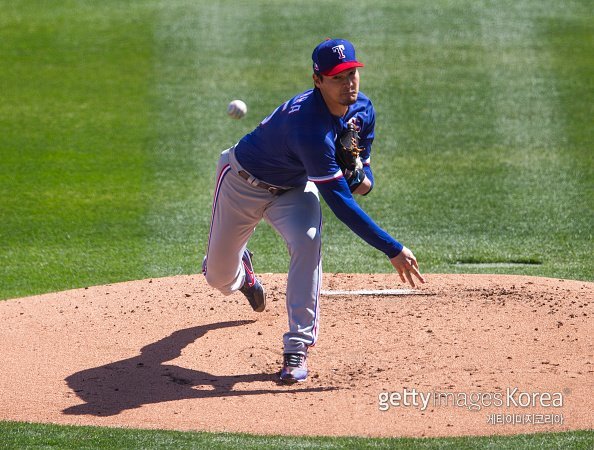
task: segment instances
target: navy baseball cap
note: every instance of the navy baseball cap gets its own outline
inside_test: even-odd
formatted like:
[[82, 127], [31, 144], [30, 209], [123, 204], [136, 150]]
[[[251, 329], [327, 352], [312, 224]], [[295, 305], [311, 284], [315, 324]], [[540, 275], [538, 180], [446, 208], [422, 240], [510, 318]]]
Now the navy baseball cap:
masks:
[[343, 71], [356, 67], [364, 67], [364, 65], [356, 60], [355, 51], [353, 44], [346, 40], [340, 39], [326, 39], [315, 48], [312, 54], [313, 66], [314, 73], [319, 73], [326, 76], [332, 76]]

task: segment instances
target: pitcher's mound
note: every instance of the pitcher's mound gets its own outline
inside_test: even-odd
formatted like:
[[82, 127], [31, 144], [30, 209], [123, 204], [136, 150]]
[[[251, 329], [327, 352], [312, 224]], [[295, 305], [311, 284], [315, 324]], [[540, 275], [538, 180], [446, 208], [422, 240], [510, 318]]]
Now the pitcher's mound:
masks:
[[396, 274], [324, 275], [319, 344], [309, 352], [310, 377], [306, 383], [292, 386], [278, 385], [277, 376], [282, 359], [282, 336], [288, 326], [285, 305], [286, 274], [266, 274], [261, 277], [269, 295], [265, 313], [253, 313], [240, 292], [226, 298], [207, 286], [202, 276], [183, 276], [108, 285], [0, 302], [0, 354], [3, 358], [0, 373], [0, 420], [187, 430], [230, 431], [264, 434], [395, 436], [432, 436], [506, 434], [594, 428], [594, 283], [518, 276], [470, 275], [427, 275], [428, 283], [413, 292], [404, 292]]

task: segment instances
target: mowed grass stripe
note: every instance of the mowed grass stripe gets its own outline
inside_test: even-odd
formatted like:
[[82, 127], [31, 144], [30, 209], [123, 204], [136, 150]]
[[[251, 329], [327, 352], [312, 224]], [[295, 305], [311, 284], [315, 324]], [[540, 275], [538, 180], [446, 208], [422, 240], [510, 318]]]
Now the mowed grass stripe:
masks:
[[[575, 118], [566, 116], [562, 107], [558, 85], [567, 81], [557, 77], [552, 67], [555, 50], [547, 44], [548, 34], [541, 23], [553, 15], [561, 16], [566, 14], [564, 5], [544, 3], [537, 5], [508, 2], [503, 4], [480, 3], [481, 41], [485, 55], [483, 66], [490, 79], [491, 102], [494, 139], [485, 156], [489, 162], [494, 176], [487, 199], [496, 196], [497, 209], [492, 217], [484, 217], [485, 234], [494, 231], [496, 244], [492, 250], [481, 244], [467, 252], [465, 258], [487, 262], [529, 260], [543, 263], [544, 271], [552, 271], [559, 266], [559, 257], [567, 264], [572, 259], [562, 256], [579, 249], [573, 240], [584, 225], [575, 194], [588, 188], [575, 175], [582, 161], [568, 151], [568, 139], [565, 133], [565, 123]], [[568, 270], [565, 277], [576, 276]]]
[[198, 273], [207, 241], [216, 160], [221, 151], [238, 140], [242, 132], [247, 132], [246, 122], [233, 121], [226, 116], [226, 104], [235, 97], [241, 97], [250, 78], [242, 74], [242, 67], [247, 66], [250, 55], [244, 51], [247, 27], [236, 26], [250, 14], [250, 5], [245, 3], [215, 2], [174, 2], [159, 10], [153, 30], [155, 54], [153, 96], [153, 118], [156, 135], [149, 150], [150, 175], [158, 189], [154, 191], [146, 219], [150, 232], [144, 264], [153, 276], [163, 276], [181, 273]]
[[[594, 268], [592, 256], [594, 249], [594, 129], [591, 122], [594, 115], [594, 51], [592, 47], [594, 40], [594, 12], [589, 1], [580, 1], [558, 14], [552, 14], [542, 19], [539, 23], [540, 38], [547, 43], [552, 55], [550, 64], [556, 80], [556, 89], [559, 94], [559, 107], [562, 111], [565, 140], [562, 158], [570, 167], [563, 177], [551, 179], [548, 185], [553, 197], [561, 206], [560, 215], [562, 219], [557, 225], [560, 231], [558, 238], [563, 248], [558, 253], [559, 265], [564, 268], [568, 278], [594, 279]], [[569, 179], [573, 184], [575, 189], [567, 189]], [[581, 261], [588, 261], [585, 265]]]
[[144, 182], [149, 107], [146, 94], [151, 73], [152, 41], [150, 11], [134, 4], [66, 2], [49, 5], [43, 2], [12, 2], [3, 9], [0, 84], [3, 100], [0, 106], [0, 209], [2, 216], [0, 227], [0, 271], [2, 298], [138, 277], [138, 271], [130, 269], [145, 243], [146, 233], [143, 222], [147, 191]]
[[[559, 145], [563, 140], [555, 101], [554, 78], [546, 68], [548, 53], [546, 46], [541, 45], [535, 30], [535, 20], [548, 6], [523, 3], [495, 4], [478, 1], [472, 9], [480, 24], [479, 44], [483, 55], [477, 62], [485, 77], [483, 101], [476, 109], [476, 114], [485, 118], [483, 134], [486, 138], [474, 156], [468, 178], [473, 183], [466, 186], [471, 201], [463, 207], [474, 217], [472, 223], [467, 223], [466, 246], [455, 254], [453, 263], [460, 261], [475, 261], [479, 269], [481, 263], [500, 263], [529, 260], [534, 266], [519, 267], [523, 273], [535, 272], [539, 264], [546, 263], [546, 252], [550, 245], [543, 237], [543, 228], [550, 232], [551, 215], [555, 217], [556, 203], [548, 202], [548, 194], [542, 187], [542, 180], [565, 169], [559, 166]], [[457, 270], [467, 271], [473, 267], [463, 267]]]

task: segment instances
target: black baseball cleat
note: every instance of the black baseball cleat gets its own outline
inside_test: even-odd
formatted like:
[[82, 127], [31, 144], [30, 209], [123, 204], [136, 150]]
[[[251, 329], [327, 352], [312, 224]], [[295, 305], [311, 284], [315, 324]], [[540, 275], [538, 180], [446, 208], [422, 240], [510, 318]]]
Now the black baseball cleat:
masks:
[[246, 297], [255, 312], [264, 312], [266, 304], [265, 295], [265, 291], [262, 285], [256, 277], [254, 273], [253, 266], [251, 259], [253, 255], [250, 251], [246, 249], [243, 254], [242, 261], [245, 271], [245, 279], [243, 285], [240, 290]]

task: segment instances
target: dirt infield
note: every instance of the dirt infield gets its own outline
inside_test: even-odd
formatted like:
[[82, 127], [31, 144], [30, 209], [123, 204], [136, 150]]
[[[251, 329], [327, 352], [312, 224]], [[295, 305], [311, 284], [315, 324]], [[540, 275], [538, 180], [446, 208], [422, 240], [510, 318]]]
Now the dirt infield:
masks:
[[[3, 359], [0, 374], [0, 420], [10, 420], [143, 428], [243, 432], [267, 434], [389, 436], [430, 436], [508, 434], [594, 428], [594, 283], [520, 276], [470, 275], [430, 275], [419, 295], [324, 295], [321, 301], [321, 328], [319, 344], [310, 352], [310, 379], [302, 385], [285, 387], [276, 382], [282, 355], [281, 339], [287, 322], [284, 300], [285, 275], [265, 274], [261, 276], [270, 296], [266, 312], [253, 313], [240, 293], [225, 298], [207, 286], [202, 276], [182, 276], [93, 287], [0, 302], [0, 353]], [[359, 275], [325, 274], [325, 290], [387, 289], [404, 288], [393, 274]]]

